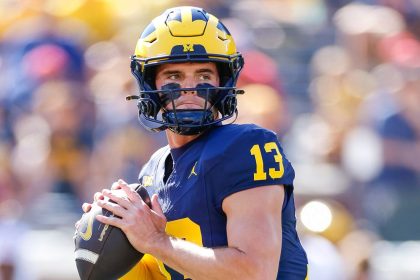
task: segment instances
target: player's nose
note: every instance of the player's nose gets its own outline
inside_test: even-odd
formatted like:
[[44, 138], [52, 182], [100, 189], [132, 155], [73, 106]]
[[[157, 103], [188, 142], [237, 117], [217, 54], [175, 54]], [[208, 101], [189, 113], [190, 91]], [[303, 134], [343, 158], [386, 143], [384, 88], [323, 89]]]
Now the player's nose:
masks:
[[[196, 86], [197, 85], [195, 80], [191, 78], [187, 78], [189, 79], [185, 79], [183, 83], [182, 88], [195, 88]], [[198, 93], [194, 90], [186, 90], [182, 91], [182, 94], [196, 94]]]

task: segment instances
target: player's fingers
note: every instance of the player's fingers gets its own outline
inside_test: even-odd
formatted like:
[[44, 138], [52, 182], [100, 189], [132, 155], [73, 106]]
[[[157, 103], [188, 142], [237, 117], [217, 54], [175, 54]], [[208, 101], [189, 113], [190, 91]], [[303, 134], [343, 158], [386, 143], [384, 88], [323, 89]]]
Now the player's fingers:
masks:
[[121, 184], [117, 181], [113, 183], [111, 187], [111, 190], [114, 190], [121, 189], [120, 185]]
[[128, 185], [124, 180], [120, 179], [119, 180], [113, 183], [111, 187], [112, 191], [113, 190], [121, 189], [121, 185]]
[[153, 194], [151, 201], [152, 206], [152, 210], [156, 212], [159, 216], [164, 216], [164, 214], [160, 204], [158, 200], [158, 196], [157, 194]]
[[88, 212], [91, 210], [92, 206], [92, 204], [88, 203], [84, 203], [83, 202], [82, 207], [83, 212], [87, 213]]
[[120, 185], [122, 190], [125, 192], [129, 200], [137, 205], [141, 204], [142, 206], [144, 203], [143, 201], [137, 192], [131, 188], [130, 188], [128, 184], [125, 183]]
[[165, 231], [166, 223], [167, 221], [165, 216], [158, 201], [158, 197], [155, 193], [152, 197], [152, 203], [151, 201], [152, 207], [152, 211], [154, 215], [152, 216], [154, 225], [160, 230]]
[[128, 183], [123, 180], [124, 179], [119, 179], [118, 182], [120, 185], [127, 185], [128, 187]]
[[131, 205], [132, 205], [128, 199], [129, 198], [122, 197], [119, 195], [115, 194], [112, 190], [104, 189], [102, 192], [104, 196], [108, 197], [109, 199], [113, 201], [117, 204], [121, 206], [126, 209], [129, 209]]
[[101, 215], [97, 215], [96, 218], [99, 222], [106, 224], [107, 224], [120, 228], [122, 228], [123, 224], [123, 220], [117, 217], [112, 216], [108, 217]]
[[126, 211], [126, 209], [121, 206], [120, 205], [109, 201], [102, 200], [97, 202], [98, 206], [110, 211], [115, 215], [121, 217], [122, 217], [125, 215]]
[[98, 201], [99, 200], [103, 200], [104, 198], [103, 194], [100, 192], [96, 192], [94, 195], [94, 202]]
[[80, 224], [81, 221], [79, 219], [77, 222], [76, 220], [75, 226], [76, 230], [79, 228]]

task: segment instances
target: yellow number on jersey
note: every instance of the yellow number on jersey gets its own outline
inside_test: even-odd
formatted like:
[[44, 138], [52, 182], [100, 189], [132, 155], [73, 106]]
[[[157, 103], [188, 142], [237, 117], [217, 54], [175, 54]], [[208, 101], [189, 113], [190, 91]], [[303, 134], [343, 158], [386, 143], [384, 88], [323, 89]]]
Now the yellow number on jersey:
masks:
[[[268, 172], [270, 177], [273, 179], [277, 179], [282, 177], [284, 173], [283, 159], [278, 147], [277, 143], [273, 142], [268, 142], [264, 146], [265, 153], [271, 153], [274, 149], [275, 153], [274, 158], [275, 162], [279, 164], [278, 169], [274, 168], [269, 168]], [[256, 171], [254, 174], [254, 181], [266, 180], [267, 174], [264, 170], [264, 164], [261, 149], [259, 145], [255, 144], [250, 150], [251, 155], [253, 155], [255, 159], [256, 163]]]
[[[150, 255], [146, 254], [138, 264], [128, 273], [118, 280], [139, 280], [174, 279], [171, 275], [171, 270], [169, 267], [165, 266], [163, 262]], [[186, 218], [175, 220], [166, 223], [166, 232], [170, 235], [192, 242], [200, 246], [203, 246], [202, 241], [202, 236], [200, 226], [188, 218]], [[184, 276], [183, 278], [185, 279], [188, 277]]]
[[122, 277], [118, 280], [165, 280], [167, 279], [160, 270], [159, 265], [157, 260], [153, 255], [145, 254], [141, 260], [127, 273]]
[[[171, 221], [166, 224], [166, 230], [167, 234], [189, 241], [203, 247], [202, 239], [202, 235], [201, 231], [200, 226], [188, 218], [184, 218], [177, 220]], [[168, 279], [172, 279], [169, 269], [164, 265], [162, 261], [158, 260], [160, 270]], [[183, 279], [188, 279], [185, 275]]]
[[254, 181], [262, 180], [266, 180], [267, 176], [265, 171], [264, 173], [263, 160], [261, 152], [259, 145], [255, 145], [251, 148], [250, 153], [255, 157], [256, 165], [256, 171], [254, 174]]

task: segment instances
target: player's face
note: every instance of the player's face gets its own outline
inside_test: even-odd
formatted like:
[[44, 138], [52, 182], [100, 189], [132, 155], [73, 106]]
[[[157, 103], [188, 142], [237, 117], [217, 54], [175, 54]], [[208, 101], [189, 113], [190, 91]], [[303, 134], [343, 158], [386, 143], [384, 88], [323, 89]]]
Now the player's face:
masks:
[[[206, 63], [185, 63], [163, 64], [158, 67], [156, 73], [156, 89], [162, 89], [162, 86], [172, 83], [176, 83], [180, 85], [181, 88], [194, 88], [199, 84], [207, 83], [213, 86], [219, 86], [219, 77], [216, 64], [211, 62]], [[198, 96], [196, 91], [181, 91], [181, 96], [174, 101], [176, 109], [202, 109], [205, 103], [204, 99]], [[173, 109], [173, 105], [171, 101], [165, 108], [170, 110]]]

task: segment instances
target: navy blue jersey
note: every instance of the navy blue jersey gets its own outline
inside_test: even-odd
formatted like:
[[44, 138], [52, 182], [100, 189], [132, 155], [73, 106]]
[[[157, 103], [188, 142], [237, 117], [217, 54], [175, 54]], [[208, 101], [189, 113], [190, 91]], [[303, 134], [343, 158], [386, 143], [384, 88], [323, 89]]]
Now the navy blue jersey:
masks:
[[[283, 203], [282, 220], [283, 239], [279, 273], [277, 279], [305, 279], [307, 272], [307, 260], [305, 252], [300, 243], [295, 229], [296, 223], [293, 190], [294, 171], [292, 166], [286, 158], [274, 133], [254, 125], [231, 125], [214, 127], [193, 141], [178, 149], [171, 149], [167, 146], [157, 151], [143, 168], [139, 177], [140, 183], [147, 187], [149, 192], [158, 194], [162, 208], [168, 221], [166, 229], [167, 233], [190, 241], [202, 246], [209, 247], [227, 246], [226, 217], [222, 209], [222, 202], [227, 196], [240, 191], [261, 186], [276, 185], [285, 185], [285, 199]], [[178, 273], [160, 262], [161, 270], [165, 275], [171, 274], [171, 279], [185, 279]]]

